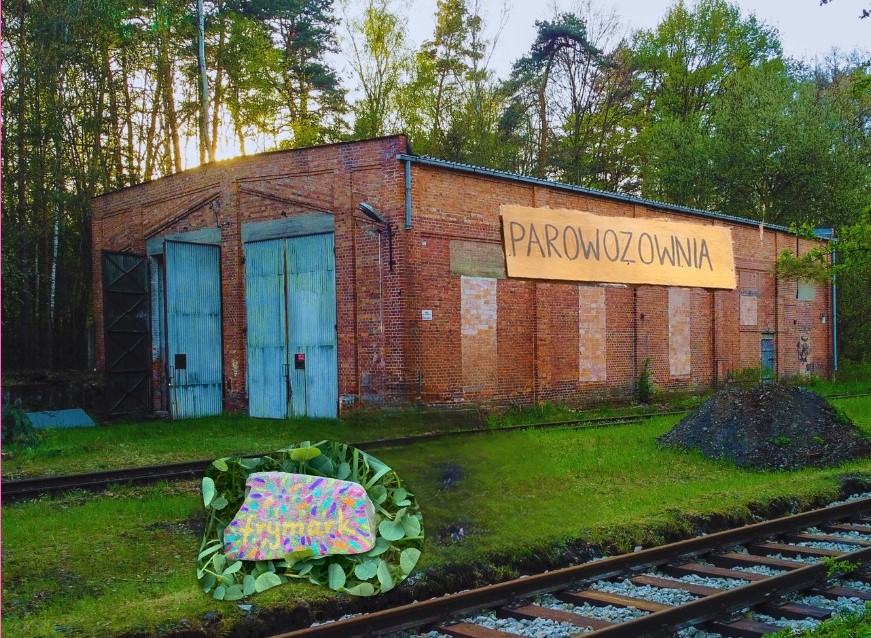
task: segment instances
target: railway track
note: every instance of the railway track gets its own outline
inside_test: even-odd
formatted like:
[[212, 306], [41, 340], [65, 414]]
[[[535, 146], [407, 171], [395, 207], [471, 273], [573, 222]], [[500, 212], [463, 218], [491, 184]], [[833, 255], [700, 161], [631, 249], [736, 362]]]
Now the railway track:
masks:
[[[2, 481], [2, 496], [4, 502], [11, 503], [74, 490], [100, 491], [116, 484], [147, 484], [165, 480], [175, 480], [200, 478], [212, 459], [187, 462], [62, 476], [42, 477]], [[655, 417], [686, 414], [686, 411], [669, 411], [643, 415], [636, 415], [517, 425], [491, 429], [479, 428], [396, 437], [360, 442], [350, 444], [366, 451], [406, 445], [457, 436], [489, 434], [531, 429], [583, 429], [645, 422]], [[245, 455], [249, 458], [267, 455], [272, 452]]]
[[[2, 494], [4, 502], [13, 503], [48, 495], [55, 495], [72, 490], [102, 491], [114, 484], [147, 484], [165, 480], [179, 480], [200, 477], [213, 459], [206, 459], [187, 462], [62, 476], [29, 478], [2, 481]], [[686, 414], [688, 410], [659, 412], [643, 415], [632, 415], [517, 425], [492, 429], [476, 428], [381, 439], [350, 444], [367, 451], [406, 445], [457, 436], [488, 434], [531, 429], [582, 429], [644, 422], [659, 416], [669, 416]], [[851, 398], [871, 395], [871, 392], [831, 396], [826, 398]], [[267, 455], [272, 451], [259, 454], [245, 455], [250, 458]]]
[[[629, 638], [670, 635], [690, 626], [727, 637], [754, 638], [783, 629], [780, 619], [825, 619], [832, 615], [833, 602], [845, 599], [871, 600], [871, 497], [851, 502], [515, 580], [277, 635], [272, 638], [361, 638], [387, 635], [399, 631], [434, 631], [453, 638], [516, 638], [519, 625], [544, 619], [563, 631], [554, 635], [582, 634], [594, 638]], [[846, 561], [860, 567], [848, 577], [847, 584], [829, 579], [830, 561]], [[673, 605], [664, 603], [650, 591], [671, 592]], [[621, 609], [625, 622], [616, 621]]]

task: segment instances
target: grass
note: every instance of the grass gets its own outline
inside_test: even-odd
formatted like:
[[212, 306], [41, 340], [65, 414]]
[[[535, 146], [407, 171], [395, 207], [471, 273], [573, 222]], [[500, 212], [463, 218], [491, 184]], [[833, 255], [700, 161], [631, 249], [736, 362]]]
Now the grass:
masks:
[[867, 604], [863, 613], [855, 614], [837, 615], [831, 620], [822, 623], [813, 630], [806, 630], [796, 634], [790, 630], [784, 630], [773, 635], [773, 638], [868, 638], [871, 634], [871, 604]]
[[[658, 542], [664, 532], [687, 531], [690, 517], [721, 515], [747, 518], [747, 505], [788, 497], [806, 500], [820, 496], [835, 497], [841, 474], [871, 476], [871, 462], [852, 462], [835, 469], [811, 469], [793, 472], [760, 472], [743, 470], [693, 454], [658, 448], [654, 440], [678, 420], [675, 416], [654, 418], [650, 423], [580, 431], [528, 431], [445, 439], [374, 453], [396, 470], [417, 496], [423, 510], [426, 539], [419, 569], [472, 565], [536, 556], [575, 539], [623, 550]], [[80, 636], [202, 628], [215, 615], [223, 631], [246, 616], [237, 604], [214, 601], [197, 588], [194, 571], [200, 539], [201, 500], [194, 482], [151, 487], [119, 488], [103, 496], [81, 494], [3, 507], [3, 630], [10, 636], [59, 635]], [[244, 600], [263, 608], [292, 605], [298, 600], [331, 600], [329, 590], [294, 582]], [[871, 435], [871, 397], [838, 400], [837, 405]], [[468, 533], [462, 542], [437, 542], [459, 525]], [[451, 489], [444, 488], [445, 473], [464, 475]]]
[[351, 442], [357, 442], [437, 431], [445, 432], [459, 429], [495, 427], [512, 424], [649, 413], [651, 408], [642, 406], [602, 407], [582, 412], [549, 404], [537, 407], [510, 411], [501, 417], [492, 417], [488, 422], [478, 410], [431, 411], [417, 410], [359, 410], [342, 421], [309, 419], [267, 420], [233, 414], [180, 421], [153, 421], [121, 423], [91, 428], [45, 430], [43, 442], [33, 448], [14, 448], [4, 455], [2, 469], [4, 478], [57, 475], [206, 459], [227, 456], [271, 452], [298, 441], [328, 439]]

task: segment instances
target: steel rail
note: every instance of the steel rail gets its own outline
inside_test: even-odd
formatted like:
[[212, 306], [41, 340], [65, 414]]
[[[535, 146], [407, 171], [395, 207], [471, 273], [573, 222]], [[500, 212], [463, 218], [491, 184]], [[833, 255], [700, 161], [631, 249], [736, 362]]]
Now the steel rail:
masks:
[[[534, 595], [556, 591], [580, 582], [588, 582], [660, 566], [677, 560], [690, 558], [766, 536], [781, 534], [834, 520], [840, 520], [871, 511], [871, 497], [851, 502], [798, 514], [609, 558], [445, 596], [272, 636], [272, 638], [363, 638], [444, 622], [453, 616], [489, 607], [500, 607]], [[795, 582], [817, 574], [817, 570], [801, 571]], [[689, 617], [678, 620], [684, 622], [699, 614], [700, 607], [690, 607]], [[712, 605], [717, 606], [723, 601], [731, 604], [731, 597], [714, 598]], [[855, 553], [871, 557], [871, 548]], [[756, 594], [767, 591], [766, 587], [750, 590]], [[793, 581], [783, 580], [780, 586], [789, 585]], [[637, 634], [606, 634], [633, 636]]]
[[[113, 484], [148, 484], [163, 480], [176, 480], [188, 478], [199, 478], [213, 460], [207, 459], [179, 463], [60, 476], [28, 478], [2, 481], [2, 496], [4, 502], [11, 503], [76, 489], [99, 491]], [[658, 416], [672, 416], [687, 413], [683, 411], [671, 411], [645, 415], [634, 415], [542, 423], [522, 424], [497, 428], [474, 428], [444, 432], [436, 432], [358, 442], [349, 444], [364, 450], [371, 450], [403, 446], [455, 436], [482, 434], [494, 434], [531, 429], [583, 429], [643, 422]], [[243, 455], [244, 459], [267, 456], [273, 452]]]
[[[683, 628], [721, 617], [735, 611], [760, 604], [772, 597], [807, 588], [824, 581], [827, 576], [827, 566], [821, 562], [772, 576], [740, 587], [703, 597], [667, 610], [659, 611], [618, 624], [591, 632], [585, 635], [597, 638], [634, 638], [667, 634]], [[871, 548], [866, 548], [839, 556], [838, 560], [863, 563], [871, 558]]]

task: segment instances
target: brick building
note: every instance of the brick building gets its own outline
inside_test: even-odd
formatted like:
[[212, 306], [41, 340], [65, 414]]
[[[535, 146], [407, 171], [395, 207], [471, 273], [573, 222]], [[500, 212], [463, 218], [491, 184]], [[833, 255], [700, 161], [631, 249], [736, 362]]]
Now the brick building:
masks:
[[[775, 257], [785, 249], [804, 251], [812, 244], [780, 228], [752, 221], [411, 155], [403, 135], [363, 141], [271, 153], [214, 163], [99, 197], [93, 203], [94, 290], [98, 364], [107, 372], [110, 414], [147, 410], [182, 417], [231, 410], [267, 417], [301, 414], [326, 417], [359, 403], [413, 403], [573, 401], [631, 392], [645, 360], [650, 358], [653, 383], [665, 389], [708, 387], [740, 368], [769, 368], [781, 375], [830, 374], [833, 348], [830, 287], [783, 281], [772, 276]], [[500, 208], [505, 205], [587, 212], [602, 218], [630, 219], [641, 228], [653, 219], [729, 228], [734, 257], [735, 285], [722, 289], [610, 282], [507, 277]]]

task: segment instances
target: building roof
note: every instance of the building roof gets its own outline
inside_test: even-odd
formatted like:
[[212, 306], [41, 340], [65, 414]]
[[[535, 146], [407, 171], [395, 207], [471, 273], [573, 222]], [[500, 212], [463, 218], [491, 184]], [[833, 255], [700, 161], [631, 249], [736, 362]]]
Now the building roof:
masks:
[[[543, 186], [578, 193], [587, 194], [625, 203], [638, 204], [700, 217], [756, 227], [760, 227], [760, 221], [678, 205], [665, 203], [634, 196], [526, 176], [518, 174], [424, 156], [408, 154], [399, 154], [396, 159], [419, 164], [524, 183]], [[789, 227], [762, 222], [764, 229], [786, 232], [792, 232]]]

